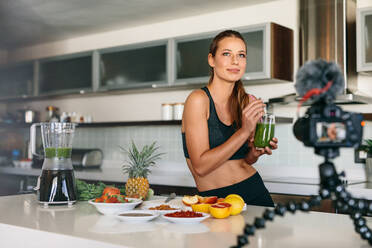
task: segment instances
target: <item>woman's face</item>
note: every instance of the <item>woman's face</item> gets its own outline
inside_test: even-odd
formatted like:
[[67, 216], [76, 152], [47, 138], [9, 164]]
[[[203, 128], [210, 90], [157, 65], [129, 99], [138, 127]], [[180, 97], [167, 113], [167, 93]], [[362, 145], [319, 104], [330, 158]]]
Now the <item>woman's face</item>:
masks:
[[241, 78], [245, 72], [246, 66], [246, 50], [245, 43], [241, 39], [234, 37], [227, 37], [219, 41], [217, 48], [216, 53], [214, 57], [209, 53], [208, 59], [209, 65], [214, 68], [214, 76], [228, 82], [235, 82], [241, 79]]

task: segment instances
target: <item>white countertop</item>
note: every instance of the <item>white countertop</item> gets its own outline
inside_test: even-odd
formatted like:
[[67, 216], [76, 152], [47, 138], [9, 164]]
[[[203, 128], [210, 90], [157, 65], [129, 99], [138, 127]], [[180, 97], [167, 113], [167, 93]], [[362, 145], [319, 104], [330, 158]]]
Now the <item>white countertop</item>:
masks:
[[[120, 222], [113, 218], [99, 214], [94, 207], [84, 202], [79, 202], [71, 207], [63, 206], [44, 208], [37, 203], [35, 195], [24, 195], [0, 197], [0, 227], [1, 247], [26, 247], [30, 248], [37, 247], [68, 247], [91, 248], [100, 247], [117, 248], [122, 247], [155, 248], [159, 247], [164, 248], [187, 248], [204, 247], [225, 248], [236, 244], [236, 235], [241, 234], [246, 221], [252, 223], [255, 216], [261, 216], [265, 208], [253, 206], [249, 206], [241, 215], [231, 216], [226, 219], [218, 219], [210, 218], [199, 224], [173, 224], [159, 218], [154, 221], [142, 224]], [[307, 213], [298, 212], [294, 215], [289, 213], [284, 217], [276, 217], [273, 223], [267, 223], [266, 228], [256, 231], [256, 235], [249, 239], [251, 247], [269, 248], [312, 247], [368, 247], [368, 243], [360, 238], [354, 231], [354, 227], [349, 217], [345, 215], [313, 212]], [[368, 225], [372, 227], [372, 218], [367, 218]], [[172, 204], [180, 203], [178, 198]]]

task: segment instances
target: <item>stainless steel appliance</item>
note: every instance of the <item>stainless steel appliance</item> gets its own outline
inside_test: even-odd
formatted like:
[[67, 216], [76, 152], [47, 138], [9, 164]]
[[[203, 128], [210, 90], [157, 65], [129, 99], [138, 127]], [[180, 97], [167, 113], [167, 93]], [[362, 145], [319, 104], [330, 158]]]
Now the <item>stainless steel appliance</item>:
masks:
[[[340, 104], [350, 104], [348, 103], [359, 104], [372, 103], [372, 97], [361, 91], [358, 86], [356, 66], [356, 0], [299, 0], [299, 43], [300, 67], [307, 61], [317, 59], [322, 59], [336, 62], [340, 67], [343, 72], [345, 80], [345, 86], [343, 94], [337, 96], [335, 103]], [[293, 102], [300, 99], [296, 94], [292, 94], [269, 99], [269, 105], [274, 104], [285, 104]]]
[[72, 157], [71, 157], [74, 168], [88, 169], [89, 168], [98, 168], [101, 166], [103, 158], [103, 154], [102, 150], [98, 149], [74, 149], [72, 152]]

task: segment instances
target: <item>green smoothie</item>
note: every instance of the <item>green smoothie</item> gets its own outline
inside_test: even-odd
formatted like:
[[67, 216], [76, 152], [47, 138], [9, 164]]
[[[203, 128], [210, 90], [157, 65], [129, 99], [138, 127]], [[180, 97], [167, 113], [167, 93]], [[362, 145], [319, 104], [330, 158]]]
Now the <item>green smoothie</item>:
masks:
[[71, 156], [72, 148], [60, 147], [62, 148], [49, 147], [47, 148], [45, 148], [45, 157], [48, 158], [58, 157], [59, 158], [70, 158]]
[[274, 136], [275, 124], [271, 124], [257, 123], [255, 135], [254, 139], [254, 143], [255, 147], [263, 148], [267, 146], [268, 147], [270, 147], [269, 141], [270, 142]]

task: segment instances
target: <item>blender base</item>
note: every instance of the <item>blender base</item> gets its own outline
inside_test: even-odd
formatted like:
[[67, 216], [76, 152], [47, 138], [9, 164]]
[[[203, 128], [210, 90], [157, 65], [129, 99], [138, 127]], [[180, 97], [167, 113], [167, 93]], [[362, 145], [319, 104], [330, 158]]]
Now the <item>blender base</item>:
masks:
[[50, 206], [48, 205], [68, 205], [68, 207], [71, 207], [74, 203], [75, 205], [76, 201], [72, 201], [56, 202], [45, 202], [39, 201], [39, 204], [44, 205], [42, 206], [46, 208]]

